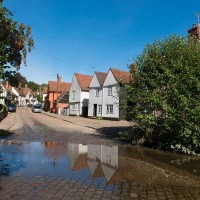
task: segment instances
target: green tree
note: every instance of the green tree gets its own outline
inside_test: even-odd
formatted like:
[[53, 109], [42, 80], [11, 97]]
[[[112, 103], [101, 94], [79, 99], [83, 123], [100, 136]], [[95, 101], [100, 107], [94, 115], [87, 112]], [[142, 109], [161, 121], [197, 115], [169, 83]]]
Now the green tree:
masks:
[[11, 86], [15, 87], [22, 86], [20, 87], [25, 87], [25, 84], [27, 84], [27, 79], [18, 72], [13, 75], [10, 75], [8, 78], [8, 80]]
[[129, 102], [131, 102], [131, 117], [137, 124], [135, 133], [139, 132], [143, 132], [143, 138], [145, 143], [158, 148], [178, 150], [189, 153], [200, 153], [200, 71], [200, 44], [194, 38], [186, 38], [174, 35], [169, 37], [168, 37], [163, 41], [157, 41], [152, 44], [148, 44], [144, 49], [142, 54], [135, 59], [135, 65], [130, 66], [130, 70], [133, 76], [132, 84], [127, 85], [127, 94]]
[[0, 0], [0, 78], [5, 78], [7, 77], [14, 72], [19, 69], [22, 62], [26, 65], [26, 61], [27, 53], [31, 51], [34, 45], [34, 42], [31, 35], [31, 28], [21, 23], [19, 23], [12, 18], [13, 16], [12, 12], [3, 6], [3, 0]]
[[38, 84], [32, 81], [29, 81], [28, 83], [28, 87], [32, 89], [34, 92], [39, 91], [40, 87]]

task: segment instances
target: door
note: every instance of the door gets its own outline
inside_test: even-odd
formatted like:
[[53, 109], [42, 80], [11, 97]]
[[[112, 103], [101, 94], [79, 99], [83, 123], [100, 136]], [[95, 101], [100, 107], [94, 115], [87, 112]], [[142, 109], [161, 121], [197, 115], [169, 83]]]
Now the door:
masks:
[[93, 104], [93, 116], [96, 117], [97, 115], [97, 104]]

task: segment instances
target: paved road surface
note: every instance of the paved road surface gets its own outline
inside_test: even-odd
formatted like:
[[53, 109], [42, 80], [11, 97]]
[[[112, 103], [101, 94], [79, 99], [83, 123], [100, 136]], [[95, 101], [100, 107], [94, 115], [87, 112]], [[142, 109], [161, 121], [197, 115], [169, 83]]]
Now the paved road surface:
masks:
[[[157, 186], [149, 184], [145, 184], [137, 183], [137, 179], [132, 182], [123, 181], [114, 183], [112, 186], [106, 184], [105, 181], [95, 181], [95, 179], [90, 179], [84, 180], [54, 177], [36, 176], [27, 177], [21, 176], [4, 176], [0, 175], [0, 200], [4, 200], [8, 199], [13, 200], [46, 200], [50, 199], [55, 200], [68, 200], [81, 199], [85, 200], [90, 199], [103, 199], [108, 200], [113, 199], [123, 199], [164, 200], [182, 200], [187, 199], [200, 200], [200, 186], [198, 185], [192, 187], [176, 186]], [[29, 108], [19, 108], [16, 113], [11, 113], [7, 119], [0, 123], [0, 129], [8, 129], [14, 132], [13, 140], [32, 141], [50, 141], [83, 143], [102, 144], [110, 145], [117, 144], [117, 141], [109, 140], [98, 133], [101, 128], [109, 134], [109, 131], [118, 130], [118, 126], [125, 127], [129, 124], [125, 122], [116, 122], [104, 121], [100, 122], [96, 120], [67, 117], [62, 116], [55, 118], [55, 115], [50, 114], [32, 113]]]

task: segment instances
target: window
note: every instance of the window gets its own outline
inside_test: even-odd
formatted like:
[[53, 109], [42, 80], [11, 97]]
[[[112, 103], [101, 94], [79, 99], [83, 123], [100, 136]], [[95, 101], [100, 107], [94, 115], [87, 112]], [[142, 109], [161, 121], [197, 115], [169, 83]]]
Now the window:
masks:
[[111, 96], [112, 94], [112, 87], [108, 87], [108, 96]]
[[76, 99], [76, 91], [72, 91], [72, 99]]
[[71, 110], [75, 110], [75, 104], [72, 104], [71, 106]]
[[109, 114], [113, 114], [113, 105], [108, 105], [106, 106], [107, 110], [106, 113]]
[[77, 104], [77, 110], [80, 110], [80, 104]]
[[102, 105], [98, 105], [98, 114], [102, 114]]
[[96, 91], [96, 97], [99, 97], [99, 88], [97, 88]]

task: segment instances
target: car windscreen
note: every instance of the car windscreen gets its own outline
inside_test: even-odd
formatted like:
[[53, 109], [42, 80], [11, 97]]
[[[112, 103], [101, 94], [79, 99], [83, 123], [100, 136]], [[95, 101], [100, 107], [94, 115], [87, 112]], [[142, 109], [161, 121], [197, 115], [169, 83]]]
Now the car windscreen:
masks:
[[39, 105], [35, 105], [34, 108], [39, 109], [41, 109], [41, 106]]

